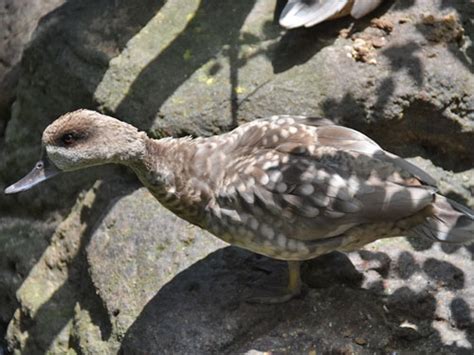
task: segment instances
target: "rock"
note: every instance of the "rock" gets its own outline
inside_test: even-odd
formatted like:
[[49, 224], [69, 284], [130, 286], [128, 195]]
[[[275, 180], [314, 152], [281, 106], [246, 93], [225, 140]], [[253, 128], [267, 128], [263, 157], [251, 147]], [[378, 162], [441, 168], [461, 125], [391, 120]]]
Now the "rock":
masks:
[[362, 345], [362, 346], [367, 344], [367, 340], [365, 338], [357, 337], [359, 338], [355, 338], [354, 341], [356, 344], [361, 345]]
[[[119, 179], [108, 183], [115, 184], [111, 190], [104, 183], [99, 183], [91, 190], [79, 198], [71, 213], [52, 233], [51, 245], [42, 255], [17, 293], [18, 300], [21, 305], [10, 324], [7, 335], [10, 348], [21, 349], [22, 353], [42, 353], [49, 349], [55, 353], [64, 353], [71, 342], [74, 349], [87, 353], [111, 353], [120, 346], [118, 342], [149, 299], [176, 274], [226, 244], [177, 218], [158, 204], [144, 188], [132, 193], [134, 187]], [[87, 224], [97, 219], [104, 225], [96, 230]], [[110, 203], [110, 209], [104, 221], [100, 216]], [[87, 262], [82, 257], [87, 248]], [[118, 258], [122, 267], [115, 268]], [[83, 217], [88, 217], [87, 221], [81, 221]], [[133, 232], [139, 226], [139, 233]]]
[[[468, 350], [467, 344], [472, 341], [471, 334], [463, 330], [452, 330], [454, 339], [459, 339], [460, 343], [445, 343], [435, 330], [437, 321], [449, 326], [449, 304], [462, 304], [458, 299], [467, 300], [471, 295], [474, 278], [466, 272], [472, 264], [470, 252], [462, 248], [449, 256], [435, 244], [429, 251], [418, 252], [402, 238], [378, 242], [366, 248], [363, 253], [355, 252], [343, 258], [352, 262], [362, 278], [366, 280], [371, 266], [365, 262], [372, 255], [384, 254], [391, 262], [386, 274], [372, 281], [383, 283], [382, 293], [371, 283], [364, 283], [362, 287], [348, 288], [341, 279], [321, 288], [308, 290], [304, 298], [295, 300], [283, 306], [277, 305], [255, 306], [242, 302], [242, 295], [256, 287], [265, 285], [273, 280], [284, 282], [284, 266], [266, 258], [260, 258], [233, 248], [226, 248], [205, 258], [175, 277], [150, 300], [128, 330], [121, 347], [123, 353], [135, 352], [154, 353], [160, 349], [165, 353], [205, 353], [211, 351], [230, 353], [243, 353], [256, 349], [263, 352], [305, 353], [315, 348], [317, 352], [366, 352], [422, 349], [428, 352], [444, 351], [451, 352]], [[455, 296], [448, 284], [433, 284], [432, 276], [422, 268], [432, 258], [442, 258], [453, 269], [464, 268], [463, 286]], [[404, 267], [406, 257], [400, 258], [400, 254], [409, 254], [419, 267], [407, 280], [400, 280], [397, 269]], [[337, 269], [343, 255], [326, 258], [325, 270]], [[200, 287], [186, 288], [191, 284], [204, 278], [211, 281]], [[442, 272], [436, 278], [448, 280], [451, 274]], [[313, 276], [306, 268], [304, 276], [306, 280]], [[471, 318], [472, 309], [463, 308]]]
[[[112, 326], [113, 339], [123, 336], [145, 306], [155, 295], [157, 290], [167, 287], [174, 277], [209, 254], [227, 245], [225, 243], [196, 227], [191, 226], [160, 206], [145, 188], [141, 189], [111, 205], [111, 209], [101, 223], [100, 227], [95, 231], [87, 248], [87, 254], [92, 282], [105, 307]], [[208, 287], [201, 280], [196, 279], [189, 282], [182, 291], [191, 295], [202, 287]], [[118, 265], [117, 259], [122, 260]], [[181, 324], [181, 319], [176, 325]]]
[[30, 40], [33, 32], [42, 16], [50, 12], [65, 2], [62, 0], [42, 0], [33, 2], [26, 0], [4, 0], [0, 6], [0, 26], [3, 30], [0, 42], [0, 136], [2, 136], [10, 111], [10, 107], [15, 97], [15, 93], [20, 71], [19, 64], [22, 54], [24, 48]]
[[[241, 301], [259, 286], [285, 282], [286, 264], [223, 245], [211, 236], [176, 219], [157, 204], [122, 167], [102, 168], [67, 174], [19, 196], [0, 196], [0, 210], [11, 217], [0, 222], [1, 239], [20, 238], [16, 247], [0, 246], [1, 270], [5, 270], [7, 306], [0, 308], [2, 320], [13, 317], [8, 326], [7, 340], [11, 351], [18, 353], [158, 353], [336, 352], [357, 353], [414, 351], [459, 353], [472, 351], [474, 295], [472, 247], [441, 245], [425, 240], [392, 239], [377, 242], [356, 253], [330, 255], [304, 264], [303, 278], [308, 286], [305, 296], [284, 305], [256, 306]], [[40, 152], [40, 135], [45, 126], [62, 113], [81, 107], [97, 109], [133, 123], [155, 137], [166, 135], [212, 135], [257, 117], [287, 113], [325, 116], [365, 132], [384, 147], [416, 163], [439, 179], [441, 192], [474, 207], [474, 146], [473, 48], [472, 7], [466, 2], [417, 0], [406, 4], [386, 2], [372, 15], [350, 27], [351, 19], [332, 21], [313, 28], [284, 32], [273, 22], [275, 2], [260, 0], [230, 1], [88, 1], [70, 1], [44, 18], [23, 56], [17, 98], [1, 144], [0, 186], [8, 185], [30, 169]], [[373, 65], [353, 60], [350, 53], [359, 38], [376, 61]], [[15, 257], [25, 278], [15, 279], [7, 261]], [[31, 243], [33, 234], [41, 237]]]
[[[5, 334], [3, 329], [12, 318], [15, 310], [20, 306], [15, 295], [17, 291], [28, 276], [30, 271], [38, 261], [42, 253], [48, 246], [49, 238], [53, 229], [50, 225], [43, 222], [24, 218], [14, 218], [2, 217], [0, 220], [0, 300], [0, 334]], [[0, 340], [0, 349], [3, 343]]]

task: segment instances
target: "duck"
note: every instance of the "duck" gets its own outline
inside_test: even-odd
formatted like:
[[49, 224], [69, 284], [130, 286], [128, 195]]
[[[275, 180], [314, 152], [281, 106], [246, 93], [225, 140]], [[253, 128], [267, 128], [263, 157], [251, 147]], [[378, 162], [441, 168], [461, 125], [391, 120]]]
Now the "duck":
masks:
[[6, 195], [24, 191], [59, 174], [108, 163], [121, 164], [130, 168], [142, 183], [161, 204], [178, 216], [228, 243], [268, 257], [288, 262], [288, 285], [270, 295], [257, 295], [249, 298], [249, 302], [274, 303], [285, 302], [301, 294], [300, 262], [334, 251], [354, 251], [378, 239], [402, 236], [452, 243], [468, 243], [474, 239], [474, 211], [441, 195], [436, 188], [436, 181], [422, 169], [383, 149], [369, 137], [353, 129], [338, 125], [327, 119], [313, 117], [282, 115], [249, 121], [226, 133], [208, 137], [190, 137], [154, 139], [130, 124], [94, 111], [82, 109], [62, 115], [45, 129], [42, 136], [42, 155], [31, 172], [5, 190]]
[[279, 22], [282, 27], [289, 29], [300, 27], [310, 27], [327, 20], [339, 18], [350, 14], [353, 18], [358, 19], [368, 14], [381, 4], [383, 0], [289, 0], [283, 9], [279, 19]]

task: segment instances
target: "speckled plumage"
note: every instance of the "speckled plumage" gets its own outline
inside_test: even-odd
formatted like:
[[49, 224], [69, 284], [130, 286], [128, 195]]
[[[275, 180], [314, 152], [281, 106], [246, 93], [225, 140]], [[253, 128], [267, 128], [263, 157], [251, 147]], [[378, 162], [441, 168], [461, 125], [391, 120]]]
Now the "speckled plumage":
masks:
[[154, 140], [130, 125], [92, 111], [80, 110], [61, 117], [44, 131], [43, 140], [48, 160], [38, 166], [24, 179], [8, 188], [7, 193], [19, 192], [49, 177], [43, 170], [46, 166], [65, 171], [111, 162], [124, 164], [133, 169], [141, 181], [163, 205], [182, 218], [207, 230], [229, 243], [275, 258], [290, 261], [290, 287], [293, 295], [299, 292], [299, 275], [294, 261], [304, 260], [336, 250], [346, 251], [356, 249], [377, 239], [404, 235], [429, 237], [437, 240], [453, 242], [465, 242], [474, 239], [474, 212], [436, 193], [435, 182], [429, 175], [410, 163], [384, 150], [363, 134], [351, 129], [335, 125], [326, 119], [295, 116], [276, 116], [247, 123], [228, 133], [207, 138], [169, 138]]
[[[359, 247], [378, 238], [402, 235], [411, 227], [423, 221], [426, 213], [425, 209], [434, 199], [434, 190], [419, 180], [415, 166], [412, 173], [404, 169], [410, 164], [397, 165], [397, 159], [383, 152], [379, 146], [363, 135], [347, 128], [332, 125], [327, 120], [298, 117], [279, 116], [250, 122], [229, 133], [209, 138], [149, 141], [145, 169], [135, 168], [140, 179], [161, 202], [176, 214], [209, 231], [228, 242], [274, 258], [289, 260], [305, 260], [333, 250]], [[163, 180], [163, 163], [170, 171]], [[408, 216], [414, 223], [402, 223]], [[412, 217], [420, 212], [420, 218]]]

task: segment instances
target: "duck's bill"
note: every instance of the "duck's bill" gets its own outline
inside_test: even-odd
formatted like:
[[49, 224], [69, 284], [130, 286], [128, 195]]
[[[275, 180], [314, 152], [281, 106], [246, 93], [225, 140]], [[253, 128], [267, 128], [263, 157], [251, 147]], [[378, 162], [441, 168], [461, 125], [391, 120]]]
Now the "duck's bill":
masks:
[[33, 169], [24, 177], [15, 183], [11, 185], [4, 190], [5, 194], [11, 194], [21, 192], [27, 190], [40, 183], [60, 173], [60, 170], [53, 164], [49, 160], [45, 158], [38, 161]]

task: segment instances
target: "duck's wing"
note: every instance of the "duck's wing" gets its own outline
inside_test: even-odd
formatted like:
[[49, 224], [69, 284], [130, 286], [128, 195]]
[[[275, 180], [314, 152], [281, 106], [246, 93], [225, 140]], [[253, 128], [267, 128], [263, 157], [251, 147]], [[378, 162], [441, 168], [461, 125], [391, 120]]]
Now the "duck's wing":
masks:
[[[318, 145], [332, 147], [339, 150], [356, 152], [365, 154], [392, 164], [409, 173], [421, 181], [424, 185], [436, 187], [436, 180], [423, 170], [402, 158], [384, 150], [374, 141], [362, 133], [350, 128], [336, 125], [333, 121], [325, 118], [317, 117], [286, 115], [281, 115], [259, 121], [266, 121], [271, 123], [275, 123], [282, 127], [294, 124], [314, 127], [318, 127], [317, 134]], [[257, 144], [257, 140], [261, 138], [257, 129], [253, 135], [248, 135], [253, 145]], [[311, 136], [305, 138], [306, 143], [311, 141]], [[295, 140], [302, 140], [301, 136]], [[289, 129], [287, 127], [282, 129]]]
[[[359, 132], [337, 126], [308, 127], [297, 124], [266, 130], [260, 146], [255, 150], [229, 158], [222, 183], [218, 186], [215, 198], [218, 206], [245, 215], [254, 215], [269, 223], [278, 224], [280, 229], [293, 238], [303, 240], [314, 240], [338, 235], [358, 224], [393, 221], [413, 215], [432, 202], [434, 192], [423, 183], [417, 176], [422, 175], [417, 169], [406, 169], [393, 157], [384, 153], [379, 146]], [[284, 139], [277, 135], [291, 129], [291, 136]]]
[[346, 127], [338, 126], [334, 126], [330, 127], [325, 127], [318, 129], [319, 142], [323, 145], [330, 146], [336, 149], [341, 149], [366, 154], [376, 159], [384, 161], [393, 165], [417, 178], [421, 182], [425, 185], [435, 187], [436, 185], [436, 180], [423, 170], [402, 158], [384, 150], [374, 141], [365, 135], [355, 130]]
[[342, 10], [348, 2], [348, 0], [289, 0], [281, 13], [279, 21], [281, 26], [290, 29], [303, 26], [308, 27], [315, 25], [333, 16]]

